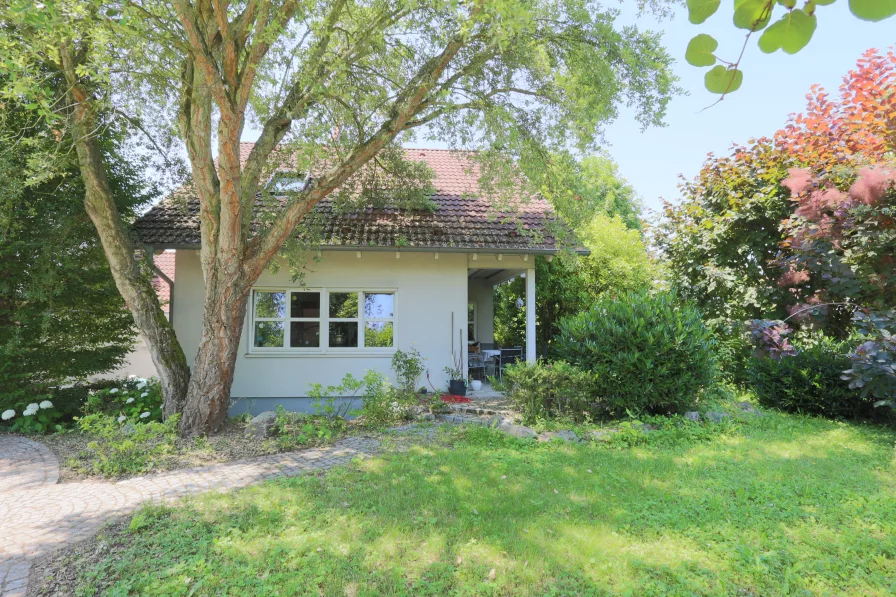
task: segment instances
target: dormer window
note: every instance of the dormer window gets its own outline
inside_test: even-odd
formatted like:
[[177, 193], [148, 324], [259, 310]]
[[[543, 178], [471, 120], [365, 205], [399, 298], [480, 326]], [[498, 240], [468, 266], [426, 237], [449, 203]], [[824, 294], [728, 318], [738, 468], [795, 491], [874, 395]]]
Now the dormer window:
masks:
[[268, 192], [277, 195], [282, 195], [298, 193], [304, 190], [307, 180], [305, 176], [297, 173], [277, 173], [271, 180], [267, 187]]

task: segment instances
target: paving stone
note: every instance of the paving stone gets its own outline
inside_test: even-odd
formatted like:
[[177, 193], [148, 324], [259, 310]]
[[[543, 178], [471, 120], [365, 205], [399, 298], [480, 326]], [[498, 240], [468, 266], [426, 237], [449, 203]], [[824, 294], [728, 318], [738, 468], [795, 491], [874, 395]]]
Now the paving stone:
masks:
[[378, 440], [362, 437], [346, 439], [324, 448], [272, 455], [232, 462], [167, 472], [115, 482], [88, 481], [58, 485], [58, 464], [54, 455], [45, 446], [19, 436], [0, 435], [0, 597], [25, 596], [30, 560], [91, 537], [108, 519], [132, 512], [144, 503], [171, 501], [189, 494], [213, 490], [227, 491], [269, 479], [299, 475], [348, 463], [354, 458], [374, 454], [379, 446]]

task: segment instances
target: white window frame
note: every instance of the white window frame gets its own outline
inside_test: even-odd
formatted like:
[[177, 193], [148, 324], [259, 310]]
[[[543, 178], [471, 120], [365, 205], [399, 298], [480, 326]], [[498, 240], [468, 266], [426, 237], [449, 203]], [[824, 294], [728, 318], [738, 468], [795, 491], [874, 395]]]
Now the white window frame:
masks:
[[[393, 354], [398, 348], [398, 291], [393, 288], [362, 288], [318, 287], [314, 288], [259, 286], [252, 289], [248, 307], [247, 328], [247, 354], [254, 356], [277, 355], [321, 355], [336, 356]], [[286, 315], [282, 318], [255, 317], [256, 294], [260, 292], [281, 292], [286, 294]], [[258, 347], [254, 346], [255, 330], [255, 323], [265, 321], [284, 321], [284, 347]], [[291, 321], [318, 322], [320, 327], [320, 347], [290, 347]], [[291, 293], [319, 293], [320, 297], [321, 314], [319, 318], [294, 318], [290, 316]], [[329, 347], [329, 332], [330, 322], [358, 322], [358, 347]], [[358, 293], [358, 318], [329, 318], [330, 293]], [[393, 343], [391, 347], [365, 347], [366, 323], [392, 322]], [[376, 317], [366, 317], [364, 311], [364, 294], [391, 294], [393, 298], [392, 311], [392, 318]]]

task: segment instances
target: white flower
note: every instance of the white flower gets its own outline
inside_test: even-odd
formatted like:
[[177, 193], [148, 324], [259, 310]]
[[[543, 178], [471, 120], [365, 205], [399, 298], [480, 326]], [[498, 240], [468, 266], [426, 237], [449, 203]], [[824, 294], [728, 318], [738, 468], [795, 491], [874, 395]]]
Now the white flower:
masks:
[[39, 409], [39, 405], [36, 403], [32, 403], [28, 405], [23, 413], [24, 416], [31, 416], [37, 413]]
[[145, 392], [141, 393], [140, 397], [143, 398], [148, 396], [148, 392]]
[[132, 381], [137, 379], [137, 376], [135, 375], [129, 375], [127, 379], [129, 380], [127, 381]]
[[53, 408], [53, 406], [52, 402], [48, 400], [43, 400], [38, 406], [42, 409], [46, 409]]
[[132, 403], [136, 400], [132, 397], [131, 397], [127, 399], [125, 403], [128, 404]]
[[139, 389], [143, 389], [147, 385], [147, 381], [146, 380], [142, 380], [136, 385], [136, 389], [141, 390]]
[[118, 417], [117, 421], [120, 423], [121, 423], [127, 420], [127, 417], [124, 415], [122, 415]]
[[118, 388], [113, 388], [108, 391], [112, 394], [115, 394], [119, 392]]
[[142, 419], [146, 418], [150, 416], [150, 412], [145, 412], [140, 414], [140, 418]]
[[14, 410], [10, 409], [9, 409], [5, 411], [0, 416], [4, 421], [13, 418], [16, 414]]

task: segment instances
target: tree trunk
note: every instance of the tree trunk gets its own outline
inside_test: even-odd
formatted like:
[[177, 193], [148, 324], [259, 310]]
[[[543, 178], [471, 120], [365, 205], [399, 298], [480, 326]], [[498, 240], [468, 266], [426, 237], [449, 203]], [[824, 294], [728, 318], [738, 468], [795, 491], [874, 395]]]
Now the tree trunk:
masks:
[[224, 276], [217, 274], [213, 278], [207, 276], [201, 336], [194, 364], [180, 426], [180, 434], [185, 437], [215, 433], [221, 429], [227, 420], [231, 388], [245, 317], [250, 286], [245, 285], [234, 276]]
[[134, 245], [117, 209], [108, 181], [101, 149], [95, 133], [97, 121], [89, 94], [79, 81], [74, 60], [66, 47], [59, 49], [64, 73], [70, 86], [67, 94], [73, 99], [72, 126], [74, 143], [85, 188], [85, 208], [98, 233], [116, 285], [133, 316], [137, 328], [146, 340], [161, 383], [163, 396], [163, 417], [180, 412], [186, 395], [189, 371], [183, 351], [168, 320], [164, 314], [148, 273], [141, 270]]

